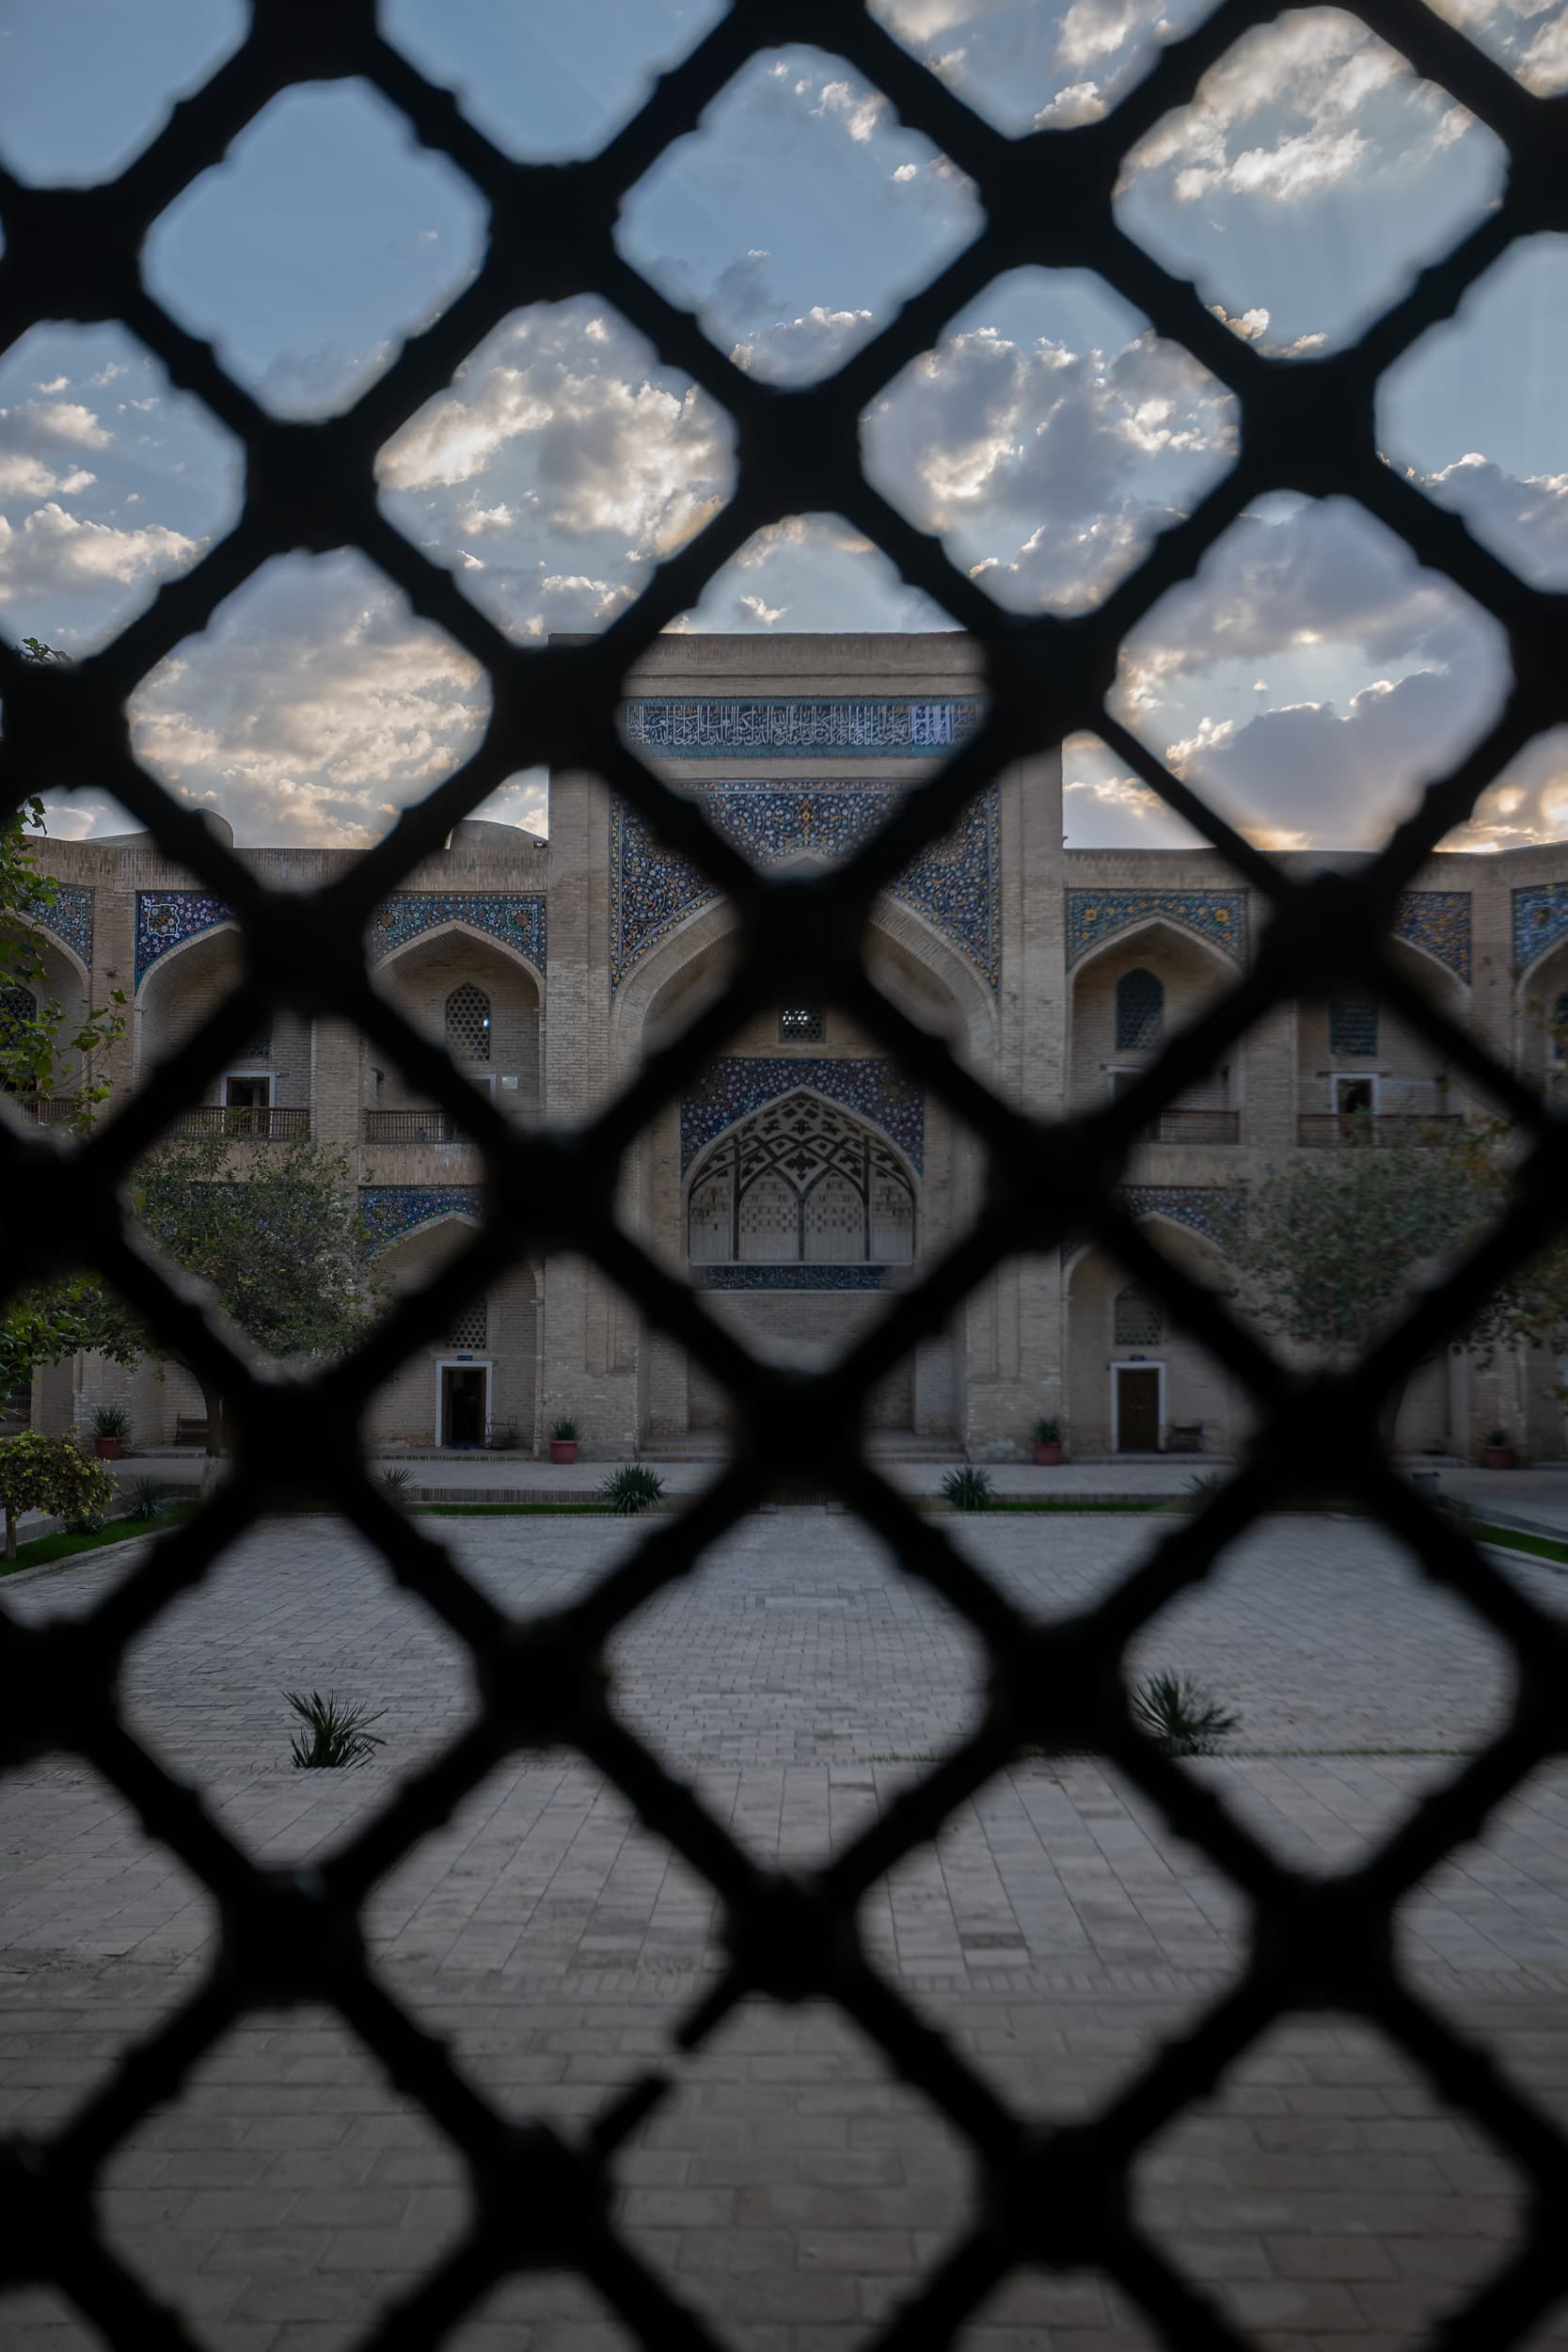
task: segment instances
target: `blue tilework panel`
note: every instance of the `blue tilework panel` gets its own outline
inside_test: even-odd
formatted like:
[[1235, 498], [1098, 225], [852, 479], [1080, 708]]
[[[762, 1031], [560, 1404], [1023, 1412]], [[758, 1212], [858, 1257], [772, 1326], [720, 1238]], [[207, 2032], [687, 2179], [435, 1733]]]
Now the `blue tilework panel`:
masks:
[[137, 986], [158, 959], [189, 939], [233, 920], [229, 907], [214, 897], [192, 890], [138, 891], [135, 913], [135, 982]]
[[916, 1170], [923, 1172], [924, 1110], [922, 1092], [900, 1077], [892, 1062], [880, 1058], [847, 1059], [731, 1057], [716, 1059], [680, 1106], [682, 1176], [706, 1144], [739, 1120], [797, 1089], [805, 1087], [867, 1119], [891, 1138]]
[[894, 1269], [883, 1265], [777, 1263], [718, 1264], [691, 1269], [690, 1278], [694, 1287], [725, 1292], [809, 1291], [842, 1291], [873, 1292], [887, 1288]]
[[[1224, 1252], [1233, 1248], [1243, 1232], [1245, 1219], [1245, 1195], [1240, 1188], [1134, 1185], [1116, 1188], [1112, 1196], [1116, 1203], [1134, 1218], [1160, 1215], [1202, 1235]], [[1093, 1236], [1080, 1232], [1069, 1236], [1061, 1246], [1064, 1262], [1088, 1246]]]
[[94, 893], [89, 885], [65, 883], [54, 881], [52, 898], [40, 898], [32, 907], [22, 910], [32, 924], [55, 936], [72, 950], [90, 970], [92, 955]]
[[373, 962], [429, 930], [451, 921], [490, 935], [521, 954], [542, 973], [546, 961], [546, 901], [543, 894], [467, 894], [399, 893], [383, 902], [372, 916], [369, 933], [369, 956]]
[[977, 732], [985, 709], [981, 697], [784, 698], [655, 696], [629, 700], [621, 707], [625, 739], [638, 752], [677, 759], [736, 758], [831, 758], [853, 751], [891, 758], [927, 758], [947, 755]]
[[1070, 969], [1086, 952], [1121, 931], [1156, 917], [1191, 931], [1219, 946], [1240, 963], [1247, 953], [1247, 893], [1238, 890], [1179, 891], [1153, 889], [1101, 890], [1067, 890], [1066, 962]]
[[[689, 787], [714, 826], [761, 868], [809, 853], [831, 859], [845, 857], [887, 820], [905, 787], [890, 783], [825, 779], [803, 783], [726, 780]], [[949, 835], [924, 851], [892, 886], [891, 896], [914, 909], [973, 962], [993, 989], [1000, 977], [1000, 803], [993, 786], [971, 803]], [[618, 803], [612, 814], [610, 850], [610, 987], [615, 990], [644, 953], [689, 914], [720, 895], [691, 865], [660, 846], [636, 813]]]
[[1513, 894], [1513, 930], [1515, 971], [1522, 972], [1568, 935], [1568, 882], [1516, 888]]
[[453, 1213], [479, 1220], [483, 1215], [483, 1198], [480, 1187], [479, 1186], [372, 1186], [359, 1188], [359, 1205], [366, 1257], [372, 1257], [425, 1225]]
[[1425, 950], [1469, 986], [1472, 977], [1472, 942], [1471, 896], [1468, 892], [1412, 891], [1401, 894], [1394, 929], [1397, 937]]

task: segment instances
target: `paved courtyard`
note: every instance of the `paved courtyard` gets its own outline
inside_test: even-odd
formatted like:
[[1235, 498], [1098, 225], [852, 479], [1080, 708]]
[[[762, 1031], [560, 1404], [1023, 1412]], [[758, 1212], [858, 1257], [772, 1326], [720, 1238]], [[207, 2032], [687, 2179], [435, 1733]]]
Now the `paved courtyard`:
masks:
[[[670, 2065], [676, 2086], [623, 2156], [624, 2227], [695, 2312], [752, 2352], [833, 2352], [864, 2340], [965, 2221], [974, 2185], [946, 2132], [855, 2033], [824, 2011], [747, 2008], [687, 2060], [668, 2038], [718, 1962], [707, 1890], [579, 1759], [511, 1761], [382, 1883], [366, 1912], [370, 1947], [386, 1980], [510, 2111], [580, 2125], [650, 2065]], [[1011, 2099], [1041, 2117], [1082, 2113], [1226, 1985], [1246, 1928], [1241, 1903], [1113, 1772], [1070, 1759], [1025, 1761], [995, 1782], [867, 1901], [864, 1932], [876, 1958]], [[1519, 2225], [1514, 2176], [1386, 2043], [1346, 2020], [1310, 2016], [1275, 2030], [1141, 2169], [1144, 2216], [1221, 2309], [1267, 2345], [1404, 2346], [1505, 2256]], [[981, 1664], [969, 1636], [840, 1513], [763, 1513], [627, 1627], [614, 1647], [616, 1707], [744, 1841], [768, 1859], [822, 1856], [852, 1836], [975, 1716]], [[115, 2157], [103, 2216], [117, 2245], [204, 2342], [244, 2352], [319, 2352], [348, 2344], [455, 2235], [467, 2192], [451, 2152], [329, 2016], [254, 2016]], [[1134, 1662], [1194, 1674], [1242, 1716], [1230, 1754], [1190, 1766], [1286, 1855], [1310, 1868], [1353, 1860], [1500, 1719], [1509, 1681], [1493, 1642], [1364, 1523], [1320, 1518], [1272, 1520], [1147, 1633]], [[293, 1518], [260, 1530], [143, 1639], [127, 1679], [126, 1714], [147, 1743], [202, 1784], [230, 1833], [270, 1862], [320, 1856], [460, 1726], [473, 1701], [463, 1654], [333, 1522]], [[0, 1788], [0, 2090], [9, 2124], [47, 2131], [200, 1976], [214, 1926], [209, 1901], [89, 1771], [52, 1758]], [[1403, 1947], [1423, 1988], [1553, 2111], [1568, 2112], [1568, 1774], [1541, 1774], [1407, 1906]], [[1080, 1605], [1148, 1548], [1163, 1522], [1127, 1516], [953, 1521], [956, 1537], [1019, 1602], [1043, 1616]], [[487, 1593], [516, 1613], [557, 1605], [639, 1534], [599, 1518], [433, 1521]], [[963, 2338], [983, 2352], [1152, 2352], [1152, 2334], [1092, 2275], [1018, 2279]], [[623, 2352], [629, 2337], [574, 2280], [551, 2276], [498, 2290], [451, 2342], [540, 2352]], [[319, 1688], [382, 1707], [386, 1749], [361, 1772], [291, 1771], [286, 1690]], [[128, 1551], [6, 1581], [4, 1606], [31, 1621], [88, 1606], [135, 1558]], [[99, 2342], [51, 2295], [0, 2296], [0, 2352], [72, 2352]], [[1510, 1556], [1506, 1571], [1547, 1609], [1568, 1610], [1568, 1575]], [[1568, 2344], [1568, 2317], [1537, 2330], [1531, 2346]]]

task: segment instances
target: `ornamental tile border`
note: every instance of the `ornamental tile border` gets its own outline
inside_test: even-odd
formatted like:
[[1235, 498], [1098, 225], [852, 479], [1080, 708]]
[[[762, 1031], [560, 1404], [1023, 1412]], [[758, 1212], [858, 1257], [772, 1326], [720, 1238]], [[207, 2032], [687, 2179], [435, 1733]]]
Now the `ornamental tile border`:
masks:
[[716, 1059], [680, 1106], [682, 1178], [706, 1145], [744, 1117], [800, 1088], [808, 1089], [868, 1120], [891, 1138], [917, 1171], [923, 1173], [924, 1105], [922, 1091], [899, 1076], [895, 1064], [885, 1059], [730, 1057]]
[[481, 1187], [470, 1185], [446, 1186], [360, 1186], [359, 1206], [366, 1258], [372, 1257], [413, 1232], [445, 1216], [458, 1214], [480, 1221], [483, 1214], [483, 1196]]
[[[1227, 1254], [1240, 1238], [1245, 1225], [1245, 1195], [1240, 1188], [1133, 1185], [1115, 1188], [1112, 1200], [1134, 1218], [1160, 1215], [1196, 1232]], [[1064, 1239], [1060, 1248], [1063, 1263], [1091, 1244], [1094, 1236], [1077, 1232]]]
[[1452, 891], [1406, 891], [1400, 896], [1394, 929], [1396, 937], [1425, 950], [1469, 986], [1472, 978], [1472, 919], [1470, 893]]
[[235, 920], [224, 901], [209, 894], [189, 890], [137, 891], [135, 900], [135, 986], [139, 987], [148, 971], [164, 955], [192, 938]]
[[777, 1264], [749, 1263], [693, 1268], [690, 1277], [694, 1287], [716, 1291], [739, 1292], [785, 1291], [833, 1291], [876, 1292], [887, 1288], [895, 1269], [884, 1265], [852, 1264], [848, 1265], [787, 1263]]
[[1568, 882], [1515, 888], [1513, 893], [1513, 933], [1515, 974], [1522, 973], [1568, 934]]
[[624, 738], [633, 750], [663, 757], [695, 759], [744, 756], [823, 758], [852, 751], [922, 759], [943, 756], [977, 733], [984, 715], [984, 698], [979, 696], [789, 697], [689, 697], [660, 695], [629, 699], [621, 706]]
[[542, 973], [545, 967], [546, 946], [546, 900], [543, 894], [496, 893], [398, 893], [382, 902], [372, 918], [369, 935], [369, 956], [372, 963], [441, 924], [454, 921], [486, 933], [523, 955]]
[[[688, 785], [716, 829], [762, 868], [801, 855], [846, 857], [885, 822], [908, 787], [879, 780], [824, 779], [802, 782], [726, 779]], [[976, 966], [992, 990], [1000, 979], [1000, 795], [992, 784], [972, 802], [947, 837], [925, 850], [891, 887], [891, 897], [914, 909]], [[610, 824], [610, 985], [612, 993], [651, 947], [698, 909], [721, 896], [689, 861], [661, 846], [637, 814], [617, 801]]]
[[1157, 916], [1207, 939], [1239, 962], [1245, 962], [1248, 936], [1248, 894], [1242, 890], [1179, 890], [1139, 888], [1099, 890], [1067, 889], [1066, 965], [1069, 970], [1090, 948], [1145, 920]]
[[52, 877], [54, 897], [17, 910], [34, 926], [52, 934], [74, 952], [90, 971], [93, 944], [94, 892], [90, 885], [62, 882]]

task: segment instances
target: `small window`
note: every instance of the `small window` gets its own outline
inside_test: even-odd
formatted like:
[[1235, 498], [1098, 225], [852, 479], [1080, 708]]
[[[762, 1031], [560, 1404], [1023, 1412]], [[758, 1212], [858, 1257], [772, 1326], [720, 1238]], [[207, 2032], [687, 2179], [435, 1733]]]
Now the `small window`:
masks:
[[273, 1082], [270, 1075], [263, 1073], [229, 1073], [224, 1080], [224, 1104], [226, 1107], [237, 1109], [256, 1109], [269, 1107], [272, 1099]]
[[449, 1051], [456, 1060], [489, 1062], [491, 1056], [491, 1002], [485, 992], [472, 983], [463, 983], [447, 997], [445, 1011], [446, 1041]]
[[809, 1006], [787, 1007], [780, 1012], [779, 1036], [781, 1041], [821, 1041], [825, 1034], [824, 1015], [819, 1008]]
[[1331, 1053], [1351, 1057], [1373, 1056], [1378, 1053], [1378, 1007], [1374, 998], [1361, 993], [1347, 993], [1329, 999], [1329, 1038]]
[[1118, 1050], [1137, 1050], [1157, 1046], [1163, 1034], [1164, 1008], [1164, 988], [1163, 982], [1148, 969], [1138, 968], [1124, 975], [1116, 987], [1116, 1045]]
[[1164, 1335], [1164, 1310], [1158, 1298], [1135, 1286], [1129, 1286], [1117, 1295], [1113, 1309], [1114, 1344], [1128, 1346], [1145, 1346], [1158, 1343]]
[[448, 1330], [448, 1345], [455, 1351], [466, 1352], [483, 1349], [487, 1343], [487, 1300], [481, 1298], [455, 1315]]
[[38, 1015], [38, 999], [27, 988], [13, 983], [0, 986], [0, 1044], [9, 1041], [21, 1027], [35, 1021]]

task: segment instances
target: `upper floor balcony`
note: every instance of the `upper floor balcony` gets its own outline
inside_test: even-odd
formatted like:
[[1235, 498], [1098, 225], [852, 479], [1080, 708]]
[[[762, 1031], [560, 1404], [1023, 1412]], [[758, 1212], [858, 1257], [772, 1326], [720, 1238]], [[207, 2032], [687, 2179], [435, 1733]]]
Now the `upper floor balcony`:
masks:
[[230, 1141], [275, 1142], [309, 1136], [312, 1116], [309, 1108], [281, 1106], [270, 1104], [228, 1104], [197, 1105], [179, 1112], [164, 1132], [180, 1140], [214, 1136]]
[[1241, 1142], [1240, 1112], [1234, 1108], [1214, 1106], [1197, 1107], [1174, 1106], [1159, 1112], [1148, 1130], [1148, 1141], [1164, 1144], [1208, 1146], [1235, 1146]]
[[1389, 1147], [1405, 1144], [1434, 1145], [1455, 1133], [1465, 1125], [1463, 1113], [1411, 1111], [1386, 1113], [1365, 1108], [1297, 1115], [1297, 1142], [1302, 1148]]

